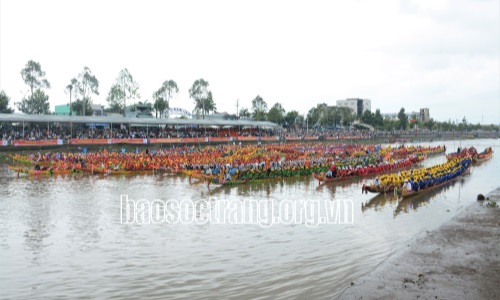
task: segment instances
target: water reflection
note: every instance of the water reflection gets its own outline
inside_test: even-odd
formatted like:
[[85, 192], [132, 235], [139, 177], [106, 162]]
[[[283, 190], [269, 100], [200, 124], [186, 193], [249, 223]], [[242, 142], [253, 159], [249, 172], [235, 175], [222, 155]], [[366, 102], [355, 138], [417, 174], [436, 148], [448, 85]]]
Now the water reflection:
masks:
[[[308, 191], [311, 180], [309, 177], [303, 177], [301, 178], [291, 178], [283, 179], [279, 178], [268, 180], [264, 180], [231, 186], [231, 185], [226, 186], [222, 185], [217, 186], [211, 185], [209, 191], [207, 188], [207, 193], [212, 196], [222, 195], [220, 194], [229, 195], [233, 195], [234, 190], [237, 195], [246, 196], [256, 193], [260, 193], [264, 192], [267, 198], [272, 198], [273, 193], [281, 193], [286, 188], [304, 189]], [[190, 185], [196, 187], [201, 186], [205, 187], [205, 183], [200, 181], [196, 181], [193, 179]]]
[[435, 199], [441, 195], [445, 193], [457, 185], [463, 185], [467, 177], [460, 177], [453, 181], [448, 183], [429, 191], [407, 198], [398, 199], [400, 200], [394, 212], [394, 217], [396, 217], [402, 213], [407, 213], [412, 210], [416, 210], [420, 207], [428, 205], [430, 201]]
[[[481, 164], [476, 164], [471, 167], [471, 172], [448, 183], [433, 190], [427, 191], [418, 195], [403, 199], [392, 192], [379, 194], [362, 204], [361, 208], [363, 212], [372, 209], [377, 211], [387, 205], [391, 205], [397, 203], [397, 205], [394, 211], [394, 217], [395, 217], [402, 213], [407, 213], [411, 211], [415, 211], [420, 207], [427, 205], [432, 200], [449, 191], [458, 184], [458, 190], [460, 195], [460, 187], [468, 180], [475, 169], [481, 168]], [[431, 163], [433, 164], [440, 163], [441, 158], [435, 157]], [[428, 161], [425, 166], [431, 165]], [[483, 165], [486, 162], [482, 162]]]
[[85, 196], [79, 201], [77, 200], [67, 201], [67, 210], [68, 214], [67, 219], [69, 224], [68, 231], [66, 238], [72, 242], [72, 247], [82, 251], [89, 250], [93, 244], [100, 242], [102, 228], [100, 227], [101, 221], [103, 200], [102, 199], [103, 195], [96, 194], [95, 191], [100, 189], [101, 184], [106, 184], [107, 178], [99, 176], [85, 178], [87, 180], [80, 180], [79, 186], [73, 191], [67, 189], [65, 193], [83, 193]]
[[27, 206], [23, 212], [22, 219], [25, 223], [27, 228], [24, 232], [23, 236], [25, 241], [25, 244], [32, 256], [32, 263], [36, 265], [40, 263], [42, 256], [43, 249], [51, 245], [46, 241], [50, 236], [50, 232], [54, 229], [54, 225], [51, 224], [51, 208], [52, 202], [47, 196], [49, 190], [47, 182], [40, 178], [29, 178], [24, 181], [28, 193], [27, 202]]
[[362, 185], [366, 183], [368, 179], [362, 178], [355, 178], [357, 179], [352, 179], [326, 183], [320, 185], [315, 188], [315, 193], [319, 195], [325, 194], [322, 199], [328, 199], [325, 195], [329, 195], [329, 199], [335, 200], [357, 200], [359, 197], [359, 195], [363, 196], [362, 189]]
[[362, 211], [365, 212], [366, 210], [373, 209], [374, 211], [378, 211], [378, 210], [383, 208], [385, 205], [396, 204], [399, 197], [392, 192], [387, 192], [389, 193], [382, 193], [377, 195], [368, 201], [364, 203], [362, 203]]
[[468, 177], [462, 177], [437, 188], [408, 198], [402, 198], [392, 192], [378, 194], [374, 197], [362, 204], [361, 208], [363, 212], [370, 210], [377, 211], [384, 208], [384, 206], [389, 205], [397, 204], [397, 205], [394, 211], [394, 217], [396, 217], [402, 213], [407, 213], [411, 211], [416, 211], [419, 207], [426, 206], [431, 201], [458, 185], [459, 189], [466, 181]]

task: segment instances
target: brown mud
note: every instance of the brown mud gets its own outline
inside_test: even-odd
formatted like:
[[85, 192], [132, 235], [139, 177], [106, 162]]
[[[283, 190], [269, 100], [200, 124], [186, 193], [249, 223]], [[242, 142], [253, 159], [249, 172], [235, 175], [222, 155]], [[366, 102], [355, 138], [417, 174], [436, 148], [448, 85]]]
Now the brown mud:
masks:
[[500, 207], [496, 204], [500, 199], [500, 187], [488, 194], [489, 200], [473, 202], [449, 221], [436, 230], [428, 232], [411, 242], [407, 247], [385, 261], [372, 272], [367, 274], [351, 284], [339, 299], [500, 299]]

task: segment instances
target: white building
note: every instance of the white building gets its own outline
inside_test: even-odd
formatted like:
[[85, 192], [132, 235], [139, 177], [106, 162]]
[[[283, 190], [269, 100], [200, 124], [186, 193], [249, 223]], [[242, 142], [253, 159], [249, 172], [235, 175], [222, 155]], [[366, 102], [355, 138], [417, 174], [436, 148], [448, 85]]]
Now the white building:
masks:
[[166, 114], [166, 117], [171, 119], [182, 118], [182, 117], [187, 118], [192, 118], [192, 116], [191, 112], [190, 112], [185, 109], [177, 107], [173, 107], [169, 108]]
[[336, 106], [339, 107], [347, 107], [354, 111], [357, 115], [359, 117], [361, 117], [364, 111], [367, 110], [371, 112], [371, 100], [369, 99], [352, 98], [348, 98], [345, 100], [337, 100], [336, 102]]
[[425, 123], [429, 121], [430, 121], [430, 119], [429, 108], [421, 108], [420, 111], [420, 120]]
[[93, 116], [104, 116], [104, 109], [102, 105], [98, 104], [92, 104]]

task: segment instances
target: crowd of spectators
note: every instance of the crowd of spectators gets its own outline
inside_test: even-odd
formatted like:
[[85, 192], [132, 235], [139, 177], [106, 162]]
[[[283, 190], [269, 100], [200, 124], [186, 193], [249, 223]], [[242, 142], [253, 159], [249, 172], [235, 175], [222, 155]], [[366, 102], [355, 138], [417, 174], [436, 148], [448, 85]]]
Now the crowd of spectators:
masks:
[[38, 124], [16, 125], [8, 125], [2, 124], [0, 127], [0, 139], [9, 141], [14, 140], [30, 140], [73, 139], [137, 139], [174, 138], [197, 138], [214, 137], [259, 136], [264, 137], [277, 135], [277, 130], [253, 128], [243, 128], [239, 129], [229, 128], [205, 128], [180, 126], [178, 127], [135, 127], [133, 126], [129, 128], [118, 126], [112, 128], [106, 127], [91, 127], [83, 125], [63, 126], [42, 126]]
[[[283, 130], [281, 133], [287, 137], [323, 137], [327, 139], [358, 138], [367, 139], [384, 138], [389, 139], [393, 139], [397, 137], [408, 136], [414, 137], [437, 136], [458, 136], [464, 133], [463, 132], [457, 131], [447, 131], [423, 129], [413, 130], [392, 130], [388, 131], [376, 130], [371, 131], [367, 129], [326, 129], [320, 128], [304, 129]], [[475, 132], [471, 132], [472, 135]]]
[[41, 140], [60, 139], [67, 140], [72, 138], [81, 139], [123, 139], [189, 138], [252, 136], [253, 137], [276, 137], [282, 139], [299, 139], [313, 138], [324, 139], [361, 138], [365, 139], [384, 138], [388, 141], [405, 136], [419, 137], [432, 136], [457, 136], [463, 133], [458, 131], [441, 131], [424, 129], [416, 130], [393, 130], [389, 131], [349, 129], [304, 128], [290, 129], [292, 128], [266, 129], [244, 127], [240, 128], [211, 128], [182, 126], [148, 127], [123, 127], [115, 124], [112, 129], [108, 127], [91, 127], [83, 124], [65, 125], [32, 124], [14, 125], [2, 123], [0, 127], [0, 140]]

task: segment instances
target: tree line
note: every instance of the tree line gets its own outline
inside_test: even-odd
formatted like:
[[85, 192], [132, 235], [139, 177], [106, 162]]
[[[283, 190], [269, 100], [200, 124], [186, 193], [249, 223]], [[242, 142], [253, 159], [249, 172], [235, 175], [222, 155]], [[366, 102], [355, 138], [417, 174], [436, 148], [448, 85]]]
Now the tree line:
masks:
[[[140, 101], [139, 86], [127, 68], [120, 70], [106, 97], [106, 101], [108, 105], [107, 112], [114, 112], [123, 114], [127, 105], [136, 104], [143, 104], [150, 105], [155, 112], [157, 118], [165, 117], [169, 108], [169, 102], [180, 92], [176, 82], [170, 79], [165, 80], [159, 88], [152, 93], [153, 104], [148, 100]], [[14, 103], [18, 110], [27, 114], [50, 114], [50, 102], [45, 90], [52, 88], [46, 77], [46, 73], [38, 62], [30, 60], [21, 71], [22, 79], [29, 89], [20, 101]], [[99, 94], [99, 81], [89, 67], [84, 67], [81, 72], [69, 80], [69, 84], [65, 87], [65, 91], [69, 96], [69, 102], [70, 115], [88, 116], [93, 114], [92, 103], [92, 97]], [[208, 82], [203, 79], [197, 79], [189, 90], [190, 97], [195, 101], [195, 111], [200, 113], [204, 116], [208, 113], [217, 111]], [[13, 109], [8, 107], [10, 99], [4, 91], [0, 91], [0, 113], [13, 113]]]
[[[355, 121], [370, 125], [379, 130], [394, 130], [420, 128], [426, 128], [432, 130], [473, 130], [481, 128], [488, 129], [497, 128], [493, 125], [485, 126], [471, 124], [466, 121], [465, 116], [460, 123], [451, 121], [439, 122], [432, 119], [427, 122], [422, 122], [415, 116], [408, 118], [404, 108], [400, 109], [396, 119], [384, 118], [378, 108], [374, 113], [367, 110], [358, 118], [354, 111], [346, 107], [329, 106], [325, 103], [318, 104], [310, 109], [306, 115], [301, 115], [297, 110], [286, 111], [282, 104], [277, 102], [269, 110], [267, 102], [258, 94], [252, 101], [251, 109], [241, 108], [234, 118], [245, 119], [253, 119], [257, 121], [268, 121], [279, 124], [285, 127], [334, 128], [352, 126]], [[151, 105], [157, 119], [167, 117], [170, 101], [179, 94], [178, 84], [172, 79], [165, 80], [159, 88], [152, 93], [152, 104], [148, 100], [136, 102], [141, 98], [138, 84], [128, 70], [125, 68], [120, 70], [106, 97], [108, 106], [105, 111], [123, 114], [127, 106], [134, 103]], [[13, 104], [22, 112], [28, 114], [50, 114], [49, 96], [45, 92], [45, 88], [50, 90], [51, 86], [40, 64], [30, 59], [21, 71], [21, 77], [29, 89], [20, 101]], [[99, 81], [88, 67], [84, 67], [81, 72], [69, 80], [69, 84], [65, 87], [65, 91], [69, 96], [70, 115], [80, 115], [85, 116], [92, 115], [92, 95], [99, 95]], [[216, 111], [217, 107], [207, 81], [202, 78], [194, 81], [188, 92], [195, 105], [194, 114], [204, 119], [206, 115]], [[4, 91], [0, 91], [0, 113], [13, 113], [13, 109], [8, 107], [10, 99]]]

